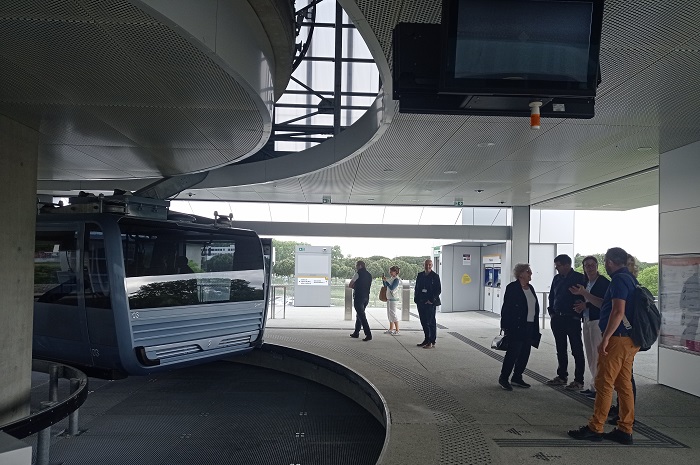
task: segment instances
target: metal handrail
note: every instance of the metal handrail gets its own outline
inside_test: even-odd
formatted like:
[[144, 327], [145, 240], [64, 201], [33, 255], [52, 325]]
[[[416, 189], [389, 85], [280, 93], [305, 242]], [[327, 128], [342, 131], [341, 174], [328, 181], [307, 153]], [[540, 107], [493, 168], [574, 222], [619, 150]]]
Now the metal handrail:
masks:
[[286, 293], [287, 285], [271, 285], [271, 307], [270, 318], [275, 320], [276, 316], [276, 298], [277, 300], [276, 289], [283, 289], [283, 314], [282, 318], [285, 319], [286, 317]]
[[[33, 434], [41, 431], [62, 420], [77, 411], [87, 398], [88, 390], [88, 378], [84, 373], [70, 366], [44, 360], [32, 359], [32, 371], [45, 373], [50, 375], [49, 402], [41, 403], [47, 407], [9, 424], [0, 426], [0, 430], [18, 439], [22, 439]], [[57, 394], [58, 378], [71, 379], [71, 393], [65, 400], [57, 401]]]

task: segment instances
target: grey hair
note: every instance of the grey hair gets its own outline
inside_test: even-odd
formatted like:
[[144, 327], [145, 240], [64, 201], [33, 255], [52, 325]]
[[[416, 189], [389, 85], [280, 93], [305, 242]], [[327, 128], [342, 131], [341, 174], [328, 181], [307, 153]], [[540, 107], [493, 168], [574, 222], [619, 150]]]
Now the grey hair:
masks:
[[628, 253], [623, 249], [619, 247], [615, 247], [608, 249], [605, 255], [605, 259], [609, 260], [613, 263], [618, 266], [626, 266], [628, 259]]
[[530, 265], [527, 263], [519, 263], [514, 267], [513, 271], [514, 279], [518, 279], [519, 275], [520, 274], [530, 268]]

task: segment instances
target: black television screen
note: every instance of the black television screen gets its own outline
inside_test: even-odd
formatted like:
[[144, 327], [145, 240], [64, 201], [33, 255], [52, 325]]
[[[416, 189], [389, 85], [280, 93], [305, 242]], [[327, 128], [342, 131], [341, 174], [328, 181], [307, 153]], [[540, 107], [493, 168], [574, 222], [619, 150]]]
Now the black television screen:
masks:
[[440, 91], [445, 93], [488, 95], [595, 96], [598, 79], [600, 39], [604, 0], [443, 0], [443, 63], [441, 71]]

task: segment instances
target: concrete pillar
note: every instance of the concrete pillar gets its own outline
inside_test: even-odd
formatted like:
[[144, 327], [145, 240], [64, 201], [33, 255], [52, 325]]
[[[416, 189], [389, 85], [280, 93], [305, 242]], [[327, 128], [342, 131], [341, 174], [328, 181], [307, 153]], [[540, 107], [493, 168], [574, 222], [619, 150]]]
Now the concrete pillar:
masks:
[[529, 263], [530, 231], [530, 207], [512, 207], [512, 235], [510, 243], [511, 247], [510, 254], [508, 254], [510, 258], [510, 268], [519, 263]]
[[31, 383], [32, 332], [33, 316], [33, 267], [38, 147], [38, 132], [0, 114], [0, 198], [3, 202], [0, 211], [0, 343], [0, 425], [28, 415]]

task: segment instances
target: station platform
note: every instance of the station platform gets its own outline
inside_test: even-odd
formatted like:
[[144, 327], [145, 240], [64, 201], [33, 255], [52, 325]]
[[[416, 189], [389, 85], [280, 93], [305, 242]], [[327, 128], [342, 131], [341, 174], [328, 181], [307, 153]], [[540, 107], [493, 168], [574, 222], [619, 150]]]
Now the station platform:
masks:
[[[552, 332], [545, 328], [539, 350], [533, 349], [525, 378], [533, 387], [506, 392], [497, 383], [503, 353], [490, 350], [491, 339], [498, 334], [499, 316], [488, 312], [437, 313], [438, 337], [435, 349], [426, 350], [416, 346], [424, 338], [417, 315], [412, 312], [410, 321], [400, 321], [400, 336], [385, 334], [388, 324], [384, 307], [366, 310], [374, 338], [368, 342], [349, 337], [355, 322], [343, 320], [343, 307], [304, 308], [288, 306], [284, 317], [267, 320], [266, 346], [296, 351], [330, 361], [358, 376], [351, 384], [365, 384], [375, 391], [386, 413], [364, 412], [360, 405], [337, 398], [319, 386], [299, 384], [296, 394], [271, 395], [300, 382], [286, 373], [280, 380], [255, 382], [255, 376], [239, 367], [257, 364], [253, 355], [171, 372], [157, 377], [136, 377], [120, 381], [91, 383], [91, 394], [81, 410], [81, 427], [87, 433], [67, 438], [56, 434], [52, 439], [52, 463], [114, 463], [173, 464], [185, 463], [354, 464], [539, 464], [545, 462], [576, 464], [602, 463], [633, 464], [699, 463], [700, 455], [700, 398], [656, 384], [657, 352], [655, 348], [636, 357], [634, 371], [638, 388], [634, 445], [624, 446], [608, 441], [594, 443], [570, 439], [565, 432], [586, 424], [594, 402], [582, 394], [543, 384], [556, 374], [556, 357]], [[192, 377], [196, 372], [221, 381], [217, 386], [197, 387]], [[198, 390], [207, 403], [206, 414], [200, 406], [189, 405], [186, 393]], [[263, 427], [259, 412], [271, 414], [273, 428]], [[221, 418], [221, 401], [237, 395]], [[292, 447], [278, 438], [295, 430]], [[280, 411], [296, 424], [282, 429]], [[127, 396], [132, 399], [129, 409], [115, 409]], [[245, 384], [244, 394], [234, 393], [236, 384]], [[300, 372], [296, 374], [312, 380], [316, 375]], [[268, 389], [253, 395], [262, 382]], [[158, 405], [158, 391], [167, 403]], [[273, 398], [282, 399], [278, 407], [273, 407]], [[252, 426], [237, 429], [232, 424]]]

